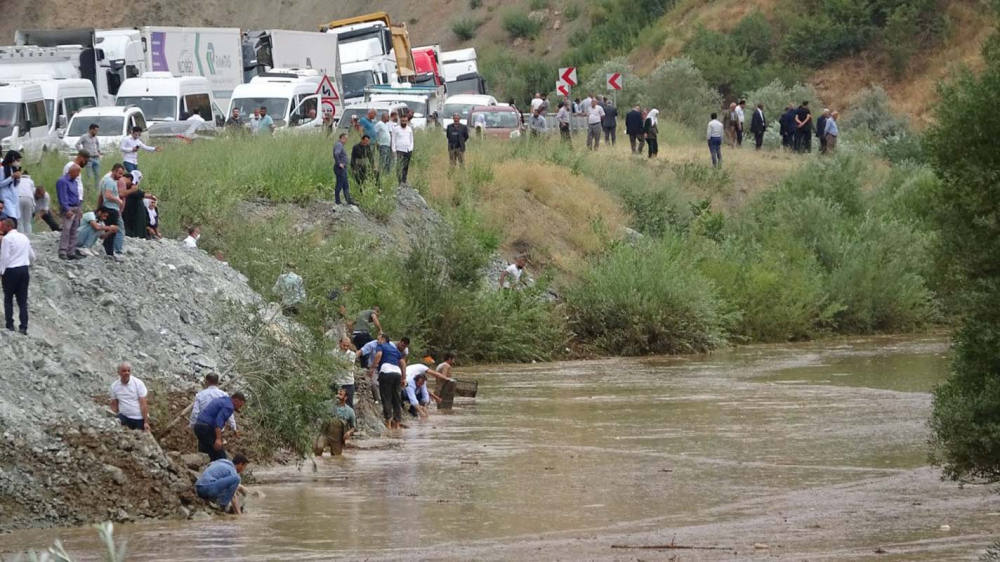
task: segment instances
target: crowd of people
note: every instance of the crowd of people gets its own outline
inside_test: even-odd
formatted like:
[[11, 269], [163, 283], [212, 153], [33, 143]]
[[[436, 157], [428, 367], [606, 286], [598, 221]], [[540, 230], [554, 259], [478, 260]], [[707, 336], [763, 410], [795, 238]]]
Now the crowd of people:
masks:
[[352, 124], [350, 129], [361, 135], [359, 140], [348, 152], [347, 145], [350, 136], [346, 133], [339, 134], [333, 149], [333, 162], [335, 181], [335, 202], [341, 205], [341, 194], [346, 205], [354, 205], [350, 186], [352, 179], [360, 194], [367, 183], [372, 182], [379, 186], [394, 170], [399, 185], [408, 186], [409, 169], [414, 148], [414, 129], [410, 122], [411, 116], [408, 112], [386, 111], [381, 112], [370, 108], [365, 117]]

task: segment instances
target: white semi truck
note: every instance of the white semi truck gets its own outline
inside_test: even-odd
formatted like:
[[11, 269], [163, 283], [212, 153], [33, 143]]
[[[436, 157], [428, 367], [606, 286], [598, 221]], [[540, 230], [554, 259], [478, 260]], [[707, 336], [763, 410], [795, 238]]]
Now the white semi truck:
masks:
[[477, 51], [473, 48], [468, 48], [451, 51], [441, 52], [440, 57], [441, 72], [444, 78], [448, 95], [486, 95], [486, 86], [483, 77], [479, 74], [477, 62]]
[[[338, 117], [343, 113], [344, 99], [337, 35], [319, 32], [275, 30], [244, 31], [243, 38], [243, 64], [245, 84], [251, 84], [254, 77], [270, 74], [292, 74], [301, 79], [299, 83], [305, 84], [312, 70], [321, 77], [326, 76], [334, 88], [335, 96], [324, 96], [326, 105], [333, 103], [333, 114]], [[272, 114], [273, 119], [279, 119], [278, 114]], [[246, 87], [238, 89], [244, 92], [248, 91]], [[312, 94], [317, 93], [314, 87]]]
[[199, 76], [207, 79], [215, 99], [228, 101], [235, 87], [243, 83], [242, 34], [238, 28], [202, 28], [146, 27], [138, 29], [144, 48], [147, 72], [168, 72], [176, 77]]

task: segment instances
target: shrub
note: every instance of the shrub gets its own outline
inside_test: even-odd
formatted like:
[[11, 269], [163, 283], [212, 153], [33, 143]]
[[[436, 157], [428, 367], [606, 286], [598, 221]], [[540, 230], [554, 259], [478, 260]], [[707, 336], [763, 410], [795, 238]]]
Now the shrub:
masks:
[[451, 27], [452, 32], [461, 40], [466, 41], [473, 39], [476, 35], [478, 28], [482, 25], [482, 21], [473, 17], [469, 17], [456, 20], [452, 22]]
[[660, 109], [663, 115], [667, 115], [688, 126], [702, 128], [707, 121], [710, 113], [718, 110], [722, 102], [721, 96], [709, 86], [690, 58], [680, 57], [660, 64], [651, 74], [648, 80], [647, 100], [650, 106]]
[[549, 92], [553, 87], [557, 69], [554, 63], [535, 57], [522, 57], [508, 49], [493, 47], [486, 47], [479, 50], [479, 68], [484, 78], [499, 99], [514, 99], [522, 107], [530, 102], [535, 92]]
[[566, 300], [571, 312], [571, 325], [577, 336], [606, 353], [625, 355], [706, 351], [724, 343], [727, 319], [721, 312], [721, 304], [715, 294], [713, 285], [696, 267], [696, 257], [678, 236], [670, 235], [661, 240], [642, 239], [633, 244], [619, 245], [593, 261], [578, 283], [567, 292]]
[[586, 31], [585, 41], [571, 43], [574, 47], [564, 58], [563, 65], [582, 67], [609, 58], [615, 54], [624, 54], [632, 49], [643, 32], [671, 7], [675, 4], [676, 0], [608, 0], [601, 3], [590, 3], [590, 29]]
[[474, 10], [479, 8], [483, 5], [483, 0], [469, 0], [469, 5], [470, 9]]
[[851, 110], [842, 120], [842, 128], [848, 130], [863, 130], [878, 139], [885, 139], [901, 136], [909, 133], [908, 119], [894, 111], [892, 101], [887, 92], [879, 85], [874, 85], [857, 92], [851, 100]]
[[756, 10], [752, 14], [745, 16], [729, 34], [731, 40], [736, 47], [742, 51], [756, 64], [764, 64], [771, 61], [774, 36], [774, 32], [771, 24], [760, 11]]
[[527, 14], [517, 11], [509, 11], [504, 16], [502, 22], [502, 26], [511, 38], [515, 38], [534, 39], [539, 33], [543, 26], [543, 22], [532, 18]]
[[574, 2], [566, 6], [563, 12], [563, 17], [565, 21], [570, 22], [575, 21], [579, 17], [581, 13], [581, 9], [578, 3]]
[[530, 10], [535, 11], [541, 10], [548, 9], [550, 4], [549, 0], [530, 0], [529, 5]]
[[[644, 80], [637, 75], [626, 57], [615, 57], [596, 67], [588, 67], [585, 74], [587, 78], [581, 83], [580, 92], [593, 92], [601, 95], [606, 94], [610, 95], [606, 86], [606, 79], [608, 74], [619, 72], [623, 73], [622, 85], [623, 89], [617, 93], [618, 107], [622, 108], [629, 107], [642, 101], [645, 84]], [[624, 116], [624, 111], [620, 111]]]
[[785, 85], [779, 80], [775, 80], [757, 89], [743, 93], [742, 97], [748, 101], [748, 111], [752, 108], [756, 108], [758, 103], [763, 103], [770, 130], [777, 132], [779, 128], [778, 120], [788, 104], [797, 107], [803, 100], [808, 100], [812, 108], [822, 108], [822, 103], [812, 86], [797, 83], [790, 87]]

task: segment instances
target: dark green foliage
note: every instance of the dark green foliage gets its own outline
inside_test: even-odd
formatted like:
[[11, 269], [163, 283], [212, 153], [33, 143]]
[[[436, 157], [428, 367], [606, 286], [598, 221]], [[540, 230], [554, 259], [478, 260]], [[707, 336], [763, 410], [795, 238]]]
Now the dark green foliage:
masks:
[[570, 22], [575, 21], [579, 17], [581, 13], [581, 9], [578, 3], [573, 2], [566, 6], [563, 12], [563, 17], [565, 21]]
[[563, 59], [564, 65], [583, 66], [593, 63], [600, 62], [617, 54], [625, 54], [633, 48], [641, 36], [655, 21], [675, 4], [676, 0], [602, 0], [590, 8], [591, 26], [588, 31], [578, 31], [571, 39], [572, 48]]
[[549, 92], [553, 89], [557, 70], [556, 65], [538, 57], [522, 57], [507, 49], [492, 47], [479, 50], [479, 69], [497, 98], [504, 100], [514, 99], [522, 107], [530, 102], [535, 92]]
[[474, 10], [479, 8], [483, 5], [483, 0], [469, 0], [469, 7]]
[[532, 19], [529, 15], [523, 12], [513, 10], [508, 12], [503, 16], [502, 25], [505, 31], [513, 38], [534, 39], [539, 33], [543, 26], [543, 21]]
[[451, 27], [454, 34], [460, 39], [466, 41], [473, 39], [476, 35], [478, 28], [482, 25], [482, 21], [476, 18], [470, 17], [458, 19], [452, 22]]
[[744, 18], [729, 34], [708, 30], [703, 27], [698, 29], [695, 35], [685, 47], [685, 54], [691, 58], [708, 83], [726, 97], [735, 98], [748, 91], [760, 88], [777, 80], [787, 87], [804, 80], [804, 72], [773, 57], [772, 26], [759, 11]]
[[932, 201], [940, 229], [939, 258], [944, 268], [961, 282], [964, 325], [956, 337], [951, 377], [936, 390], [931, 423], [939, 461], [944, 465], [945, 475], [953, 479], [980, 478], [992, 481], [1000, 480], [1000, 259], [1000, 205], [1000, 153], [992, 140], [1000, 123], [1000, 117], [994, 109], [996, 93], [1000, 87], [1000, 34], [995, 33], [984, 47], [983, 55], [988, 67], [979, 75], [964, 71], [942, 89], [936, 122], [925, 135], [927, 152], [942, 182]]

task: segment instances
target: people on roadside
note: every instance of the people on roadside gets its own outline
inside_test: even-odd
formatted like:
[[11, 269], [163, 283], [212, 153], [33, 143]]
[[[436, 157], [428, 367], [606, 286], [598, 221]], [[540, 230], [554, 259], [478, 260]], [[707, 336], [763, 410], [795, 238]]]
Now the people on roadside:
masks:
[[541, 102], [537, 108], [540, 115], [544, 117], [548, 114], [550, 105], [547, 98], [548, 94], [543, 92], [541, 95]]
[[405, 116], [399, 117], [399, 126], [392, 130], [392, 143], [395, 151], [396, 161], [397, 177], [400, 185], [408, 187], [408, 172], [414, 146], [414, 138], [413, 129], [409, 124], [409, 118]]
[[[189, 417], [189, 427], [193, 429], [205, 407], [217, 398], [227, 397], [230, 395], [218, 387], [219, 381], [219, 376], [215, 373], [209, 373], [204, 377], [203, 388], [195, 396]], [[226, 424], [231, 428], [234, 433], [238, 431], [235, 413], [226, 420]]]
[[5, 218], [13, 218], [16, 226], [20, 218], [20, 211], [18, 185], [21, 178], [22, 173], [20, 169], [22, 156], [18, 151], [10, 150], [4, 155], [0, 169], [0, 199], [4, 204], [4, 210]]
[[51, 197], [41, 185], [36, 185], [34, 197], [34, 215], [45, 222], [52, 231], [57, 232], [61, 230], [61, 227], [54, 217], [51, 211]]
[[831, 155], [835, 152], [839, 135], [839, 127], [837, 121], [839, 118], [839, 112], [834, 111], [826, 121], [824, 134], [826, 142], [826, 152]]
[[342, 454], [343, 449], [347, 442], [353, 435], [356, 429], [357, 423], [356, 415], [352, 407], [347, 404], [348, 394], [344, 388], [339, 388], [336, 392], [336, 400], [331, 409], [331, 416], [321, 425], [320, 434], [314, 442], [313, 451], [315, 456], [322, 456], [325, 449], [329, 448], [332, 456], [338, 456]]
[[532, 138], [537, 138], [544, 135], [547, 131], [547, 122], [540, 110], [534, 110], [529, 120], [529, 130]]
[[162, 239], [162, 234], [159, 228], [160, 223], [159, 218], [158, 203], [156, 199], [144, 199], [144, 204], [146, 208], [148, 218], [146, 230], [147, 230], [147, 239], [153, 239], [155, 240]]
[[522, 276], [527, 260], [526, 256], [522, 255], [516, 257], [515, 261], [502, 271], [499, 278], [499, 286], [501, 290], [508, 289], [519, 289], [522, 284], [526, 284], [526, 280], [522, 280]]
[[240, 412], [245, 403], [245, 397], [240, 391], [228, 396], [221, 396], [213, 399], [204, 406], [195, 420], [193, 430], [198, 442], [198, 451], [208, 455], [212, 461], [226, 458], [226, 453], [223, 445], [222, 432], [231, 415]]
[[118, 368], [118, 378], [110, 386], [111, 411], [116, 414], [121, 424], [131, 430], [140, 430], [149, 431], [149, 412], [147, 400], [147, 389], [145, 385], [139, 378], [132, 375], [132, 366], [126, 362], [120, 364]]
[[373, 175], [375, 168], [374, 156], [371, 145], [371, 138], [368, 134], [364, 134], [361, 138], [359, 142], [352, 147], [351, 156], [351, 173], [359, 194], [363, 194], [363, 186], [369, 179]]
[[543, 101], [541, 94], [542, 93], [536, 92], [530, 104], [530, 108], [532, 113], [533, 113], [541, 106]]
[[710, 117], [710, 121], [707, 128], [707, 141], [710, 152], [713, 167], [721, 167], [722, 161], [722, 154], [721, 150], [722, 142], [725, 131], [723, 124], [718, 119], [717, 113], [712, 113]]
[[404, 383], [406, 365], [405, 352], [410, 340], [404, 337], [399, 342], [393, 343], [384, 332], [380, 337], [373, 362], [372, 371], [378, 370], [378, 380], [385, 424], [389, 429], [397, 429], [401, 427], [402, 415], [401, 390]]
[[641, 105], [637, 104], [626, 114], [626, 132], [629, 137], [631, 152], [641, 154], [645, 143], [644, 132], [644, 120], [641, 111]]
[[[382, 333], [382, 327], [380, 321], [380, 307], [376, 305], [362, 311], [356, 317], [352, 334], [352, 341], [356, 349], [362, 349], [365, 345], [374, 340]], [[377, 332], [372, 332], [373, 325]]]
[[210, 463], [196, 481], [195, 488], [198, 496], [209, 501], [214, 502], [224, 510], [235, 515], [240, 515], [242, 511], [240, 496], [246, 492], [241, 483], [241, 476], [248, 464], [248, 458], [240, 453], [236, 453], [231, 461], [223, 458]]
[[122, 213], [122, 217], [125, 228], [125, 235], [134, 238], [143, 238], [147, 237], [148, 215], [145, 210], [144, 200], [156, 200], [155, 196], [145, 191], [143, 187], [144, 183], [144, 177], [141, 171], [136, 170], [129, 173], [124, 173], [119, 181], [119, 195], [125, 199], [125, 206]]
[[262, 105], [259, 109], [260, 117], [257, 127], [258, 134], [272, 135], [275, 128], [272, 117], [268, 113], [267, 107]]
[[348, 139], [348, 133], [342, 133], [335, 144], [333, 152], [334, 166], [336, 184], [335, 191], [335, 204], [341, 205], [341, 193], [343, 193], [346, 205], [355, 205], [350, 192], [348, 177], [348, 169], [349, 159], [346, 148], [346, 143]]
[[741, 147], [745, 129], [745, 112], [746, 100], [744, 99], [740, 99], [735, 109], [736, 137], [736, 142], [738, 147]]
[[764, 103], [758, 103], [751, 120], [751, 131], [754, 135], [755, 143], [755, 149], [760, 150], [762, 146], [764, 137], [767, 127], [767, 121], [764, 112]]
[[338, 349], [333, 353], [337, 358], [341, 359], [346, 366], [337, 370], [333, 378], [333, 385], [346, 391], [347, 395], [347, 403], [352, 409], [354, 405], [355, 383], [355, 375], [354, 371], [357, 357], [357, 352], [352, 349], [352, 344], [351, 339], [345, 336], [338, 343]]
[[390, 122], [389, 114], [382, 112], [379, 122], [375, 124], [376, 132], [375, 138], [378, 148], [379, 155], [380, 175], [388, 174], [392, 168], [393, 164], [393, 155]]
[[468, 126], [461, 123], [461, 117], [459, 113], [455, 113], [452, 117], [452, 123], [446, 127], [446, 134], [450, 164], [453, 168], [457, 162], [464, 170], [464, 156], [466, 148], [466, 144], [470, 137]]
[[593, 150], [598, 150], [600, 144], [602, 129], [602, 123], [605, 116], [605, 112], [602, 106], [595, 101], [591, 100], [591, 102], [588, 106], [587, 113], [588, 132], [587, 135], [587, 148]]
[[780, 132], [782, 139], [782, 146], [786, 149], [792, 149], [794, 145], [795, 129], [795, 125], [794, 121], [796, 112], [795, 107], [791, 104], [787, 104], [784, 112], [779, 119], [780, 128]]
[[88, 163], [83, 170], [92, 177], [93, 188], [97, 189], [99, 185], [101, 164], [100, 160], [103, 155], [101, 151], [100, 142], [98, 137], [99, 131], [99, 125], [93, 123], [88, 126], [88, 131], [82, 135], [75, 144], [76, 151], [86, 151], [89, 155]]
[[605, 96], [605, 103], [603, 107], [605, 114], [602, 120], [602, 126], [605, 144], [612, 146], [616, 146], [617, 128], [617, 123], [618, 111], [616, 106], [609, 100]]
[[[0, 201], [0, 220], [2, 220], [8, 218], [4, 211], [5, 209], [5, 204], [1, 199]], [[0, 235], [0, 240], [2, 240], [2, 235]]]
[[77, 247], [77, 234], [82, 215], [81, 206], [77, 181], [81, 173], [81, 167], [75, 163], [70, 163], [68, 172], [57, 181], [56, 188], [58, 201], [62, 215], [61, 232], [58, 253], [59, 258], [65, 260], [71, 260], [84, 259], [84, 255]]
[[143, 129], [140, 125], [132, 128], [131, 134], [123, 138], [120, 144], [120, 150], [123, 155], [123, 164], [127, 172], [135, 171], [139, 169], [138, 160], [138, 155], [139, 151], [154, 152], [159, 152], [161, 147], [152, 147], [147, 145], [140, 139]]
[[575, 98], [572, 105], [571, 111], [574, 115], [578, 115], [582, 113], [582, 108], [581, 110], [582, 104], [580, 98]]
[[198, 245], [198, 241], [201, 235], [201, 231], [200, 226], [196, 225], [188, 228], [188, 236], [183, 240], [183, 244], [188, 248], [197, 249]]
[[33, 180], [27, 170], [21, 168], [20, 173], [20, 178], [16, 185], [18, 200], [18, 213], [22, 220], [18, 224], [18, 231], [26, 235], [31, 235], [33, 231], [33, 220], [35, 209], [34, 195], [36, 188]]
[[240, 109], [235, 106], [232, 110], [230, 117], [228, 117], [224, 125], [226, 130], [231, 133], [242, 133], [244, 130], [241, 120]]
[[5, 326], [7, 330], [14, 331], [13, 305], [15, 301], [18, 307], [19, 315], [18, 331], [23, 335], [27, 335], [29, 315], [28, 304], [28, 292], [30, 280], [29, 268], [36, 258], [27, 236], [17, 230], [16, 220], [9, 218], [4, 218], [0, 223], [0, 234], [2, 238], [0, 245], [0, 287], [2, 285]]
[[830, 110], [825, 108], [824, 108], [822, 113], [816, 120], [816, 127], [815, 134], [820, 144], [819, 150], [821, 154], [826, 154], [826, 146], [825, 129], [826, 123], [830, 116]]
[[808, 99], [797, 108], [794, 120], [794, 129], [795, 131], [794, 148], [796, 152], [811, 152], [812, 122], [812, 116], [808, 104]]
[[651, 109], [647, 114], [644, 124], [643, 130], [648, 153], [648, 158], [652, 158], [658, 156], [658, 117], [659, 111], [656, 109]]
[[[117, 226], [115, 234], [111, 241], [112, 252], [107, 255], [121, 256], [124, 248], [125, 234], [125, 225], [122, 213], [125, 201], [119, 190], [119, 181], [125, 173], [124, 165], [116, 163], [110, 172], [103, 177], [100, 184], [102, 207], [108, 210], [108, 224], [113, 224]], [[108, 245], [106, 240], [106, 250]]]
[[[476, 132], [477, 139], [482, 140], [486, 133], [487, 123], [486, 112], [476, 112], [473, 121], [473, 126]], [[521, 122], [521, 117], [518, 113], [518, 121]]]
[[359, 122], [362, 130], [362, 134], [367, 136], [371, 139], [376, 137], [375, 125], [377, 121], [377, 111], [371, 107], [367, 112], [365, 117], [361, 118]]
[[556, 119], [558, 123], [561, 139], [567, 144], [571, 143], [571, 127], [572, 117], [568, 102], [564, 101], [559, 103]]
[[[119, 228], [115, 225], [108, 225], [109, 219], [109, 210], [103, 207], [99, 207], [94, 211], [83, 213], [78, 231], [76, 247], [84, 252], [91, 252], [94, 244], [99, 240], [106, 242], [110, 241], [110, 244], [104, 244], [106, 255], [113, 255], [113, 240]], [[101, 255], [97, 251], [93, 251], [93, 255]], [[111, 248], [110, 254], [107, 249]]]
[[251, 116], [248, 123], [249, 129], [251, 135], [256, 135], [259, 133], [259, 129], [261, 117], [260, 108], [254, 108]]

